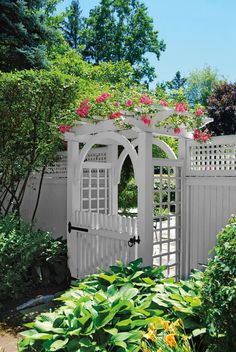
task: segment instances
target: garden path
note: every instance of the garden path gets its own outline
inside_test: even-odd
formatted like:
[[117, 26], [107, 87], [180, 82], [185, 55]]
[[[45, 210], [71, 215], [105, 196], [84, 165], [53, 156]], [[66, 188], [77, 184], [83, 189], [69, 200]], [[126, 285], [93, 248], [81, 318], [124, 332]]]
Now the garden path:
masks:
[[20, 338], [16, 336], [11, 334], [5, 333], [3, 334], [5, 335], [0, 335], [0, 352], [17, 352], [17, 342], [19, 339]]

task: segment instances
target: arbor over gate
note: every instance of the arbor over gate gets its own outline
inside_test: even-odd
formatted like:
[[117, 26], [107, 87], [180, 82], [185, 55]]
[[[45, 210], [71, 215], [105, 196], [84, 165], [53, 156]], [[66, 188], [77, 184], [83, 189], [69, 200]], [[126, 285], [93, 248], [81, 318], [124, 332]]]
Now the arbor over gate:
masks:
[[[188, 275], [191, 269], [205, 259], [212, 236], [209, 227], [214, 227], [220, 212], [224, 207], [224, 220], [236, 209], [236, 197], [231, 198], [232, 194], [236, 195], [236, 136], [214, 137], [210, 143], [202, 144], [193, 141], [191, 134], [182, 129], [178, 136], [171, 131], [146, 125], [131, 115], [125, 115], [125, 121], [131, 128], [127, 130], [118, 125], [112, 120], [103, 121], [93, 125], [79, 125], [64, 135], [68, 143], [68, 179], [67, 186], [68, 200], [68, 241], [69, 265], [72, 276], [78, 278], [96, 271], [97, 267], [107, 268], [118, 260], [126, 262], [141, 256], [145, 265], [167, 265], [166, 275], [178, 278]], [[138, 212], [137, 219], [118, 215], [118, 187], [122, 166], [128, 154], [133, 166], [135, 179], [138, 189]], [[167, 144], [157, 137], [167, 134], [179, 139], [179, 153], [178, 158]], [[152, 155], [152, 144], [157, 145], [165, 151], [168, 159], [155, 159]], [[122, 146], [123, 150], [118, 156], [118, 146]]]

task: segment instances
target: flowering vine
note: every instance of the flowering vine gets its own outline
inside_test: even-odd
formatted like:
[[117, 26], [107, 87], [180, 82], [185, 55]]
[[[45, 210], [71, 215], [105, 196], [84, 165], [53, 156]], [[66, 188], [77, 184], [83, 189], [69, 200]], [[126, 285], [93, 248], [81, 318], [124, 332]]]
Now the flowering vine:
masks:
[[[128, 114], [141, 121], [147, 126], [164, 127], [173, 130], [176, 135], [180, 134], [183, 129], [193, 131], [193, 138], [198, 141], [205, 142], [210, 139], [210, 135], [207, 130], [202, 132], [201, 127], [204, 123], [205, 115], [204, 109], [200, 106], [198, 106], [194, 109], [190, 108], [184, 101], [177, 102], [172, 99], [158, 99], [132, 90], [130, 96], [120, 93], [119, 95], [105, 92], [96, 97], [90, 98], [86, 98], [79, 102], [78, 106], [75, 112], [75, 121], [84, 121], [92, 123], [95, 123], [101, 120], [111, 119], [116, 121], [117, 124], [125, 128], [129, 128], [128, 124], [125, 122], [125, 118]], [[165, 118], [163, 121], [157, 120], [158, 113], [163, 110], [170, 111], [169, 117]], [[61, 125], [59, 128], [60, 132], [64, 133], [70, 131], [70, 126], [66, 125]]]

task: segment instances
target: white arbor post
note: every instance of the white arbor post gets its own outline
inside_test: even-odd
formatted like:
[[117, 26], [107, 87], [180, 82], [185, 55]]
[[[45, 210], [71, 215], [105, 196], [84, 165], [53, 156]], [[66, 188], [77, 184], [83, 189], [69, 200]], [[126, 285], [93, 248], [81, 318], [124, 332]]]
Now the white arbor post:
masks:
[[111, 171], [111, 178], [110, 182], [111, 182], [109, 190], [110, 192], [109, 196], [111, 199], [110, 206], [111, 204], [109, 211], [110, 209], [110, 214], [116, 215], [117, 213], [118, 215], [118, 184], [115, 179], [115, 168], [117, 163], [118, 155], [118, 145], [116, 144], [110, 144], [112, 145], [108, 145], [108, 148], [107, 161], [111, 163], [112, 164]]
[[[73, 135], [68, 133], [67, 136], [68, 146], [67, 151], [68, 149], [67, 181], [67, 224], [70, 222], [75, 224], [75, 209], [80, 210], [80, 182], [79, 178], [80, 176], [78, 171], [79, 167], [78, 163], [79, 151], [79, 145], [78, 138]], [[72, 277], [77, 277], [78, 255], [77, 244], [77, 234], [67, 233], [68, 257], [68, 265], [70, 269]]]
[[138, 245], [136, 244], [138, 251], [137, 255], [143, 259], [144, 266], [153, 265], [153, 176], [152, 147], [153, 138], [152, 133], [148, 132], [140, 132], [138, 138], [138, 161], [139, 165], [138, 174], [138, 215], [138, 234], [140, 237], [140, 242]]

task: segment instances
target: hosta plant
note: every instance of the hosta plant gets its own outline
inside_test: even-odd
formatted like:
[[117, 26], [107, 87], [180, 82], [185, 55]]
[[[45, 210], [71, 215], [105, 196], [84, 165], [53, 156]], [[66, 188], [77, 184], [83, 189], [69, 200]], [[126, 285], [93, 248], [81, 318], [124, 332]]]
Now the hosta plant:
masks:
[[190, 333], [195, 329], [202, 328], [199, 315], [200, 303], [199, 294], [201, 273], [196, 274], [187, 282], [174, 283], [173, 280], [163, 279], [163, 273], [164, 267], [156, 268], [149, 267], [141, 268], [142, 261], [139, 259], [125, 266], [119, 261], [117, 266], [111, 267], [111, 272], [101, 272], [78, 281], [72, 288], [59, 298], [63, 303], [61, 307], [54, 312], [40, 315], [35, 322], [28, 324], [29, 330], [23, 332], [24, 339], [20, 344], [20, 352], [35, 351], [39, 352], [58, 351], [79, 351], [83, 352], [106, 351], [123, 352], [127, 351], [136, 352], [141, 351], [141, 342], [149, 325], [156, 321], [158, 317], [173, 321], [181, 318], [186, 327], [186, 331]]

